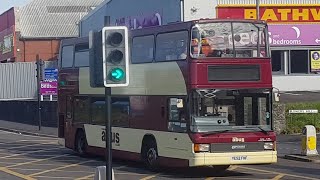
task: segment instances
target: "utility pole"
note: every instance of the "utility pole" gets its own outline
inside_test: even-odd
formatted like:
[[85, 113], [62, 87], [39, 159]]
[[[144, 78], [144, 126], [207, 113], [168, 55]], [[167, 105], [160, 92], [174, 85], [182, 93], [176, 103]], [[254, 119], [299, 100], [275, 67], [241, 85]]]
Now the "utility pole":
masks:
[[256, 19], [259, 20], [260, 18], [260, 0], [256, 0]]
[[38, 104], [37, 102], [38, 106], [37, 110], [38, 116], [38, 120], [39, 132], [41, 129], [41, 122], [42, 124], [41, 115], [41, 93], [40, 91], [41, 87], [40, 83], [41, 85], [42, 75], [42, 61], [39, 57], [39, 54], [37, 54], [36, 57], [36, 66], [37, 76], [36, 74], [37, 80], [37, 94]]

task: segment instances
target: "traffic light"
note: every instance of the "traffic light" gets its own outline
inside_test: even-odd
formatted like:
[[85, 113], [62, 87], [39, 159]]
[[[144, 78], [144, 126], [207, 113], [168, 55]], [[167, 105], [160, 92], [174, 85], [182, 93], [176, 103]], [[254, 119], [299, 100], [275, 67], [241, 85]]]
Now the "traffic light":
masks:
[[103, 57], [103, 69], [104, 87], [119, 87], [128, 86], [129, 82], [129, 58], [128, 35], [128, 31], [127, 27], [123, 26], [114, 26], [110, 27], [104, 27], [102, 30]]
[[103, 67], [102, 46], [102, 31], [97, 32], [95, 31], [90, 31], [89, 34], [89, 57], [90, 61], [89, 65], [90, 77], [90, 86], [94, 88], [103, 87], [104, 87], [103, 74]]

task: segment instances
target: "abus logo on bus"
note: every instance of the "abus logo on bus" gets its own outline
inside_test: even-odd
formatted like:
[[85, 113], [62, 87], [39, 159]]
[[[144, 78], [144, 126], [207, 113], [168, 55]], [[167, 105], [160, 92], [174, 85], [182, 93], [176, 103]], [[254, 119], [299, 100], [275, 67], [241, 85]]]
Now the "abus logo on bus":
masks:
[[232, 142], [244, 142], [244, 138], [232, 137]]
[[[257, 32], [253, 32], [251, 33], [236, 33], [234, 34], [234, 38], [235, 46], [255, 45], [257, 45], [258, 38], [257, 34], [258, 34]], [[259, 44], [264, 44], [264, 32], [260, 31], [259, 33], [260, 35]], [[232, 46], [232, 35], [229, 35], [228, 37], [229, 41], [229, 45]]]

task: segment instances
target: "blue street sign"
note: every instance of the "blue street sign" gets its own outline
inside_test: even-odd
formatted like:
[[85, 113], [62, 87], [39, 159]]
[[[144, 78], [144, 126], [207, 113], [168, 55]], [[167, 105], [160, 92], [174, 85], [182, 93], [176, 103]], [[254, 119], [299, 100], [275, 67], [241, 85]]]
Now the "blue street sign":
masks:
[[57, 81], [58, 77], [58, 69], [52, 68], [47, 68], [49, 69], [45, 69], [44, 72], [44, 80], [47, 81]]

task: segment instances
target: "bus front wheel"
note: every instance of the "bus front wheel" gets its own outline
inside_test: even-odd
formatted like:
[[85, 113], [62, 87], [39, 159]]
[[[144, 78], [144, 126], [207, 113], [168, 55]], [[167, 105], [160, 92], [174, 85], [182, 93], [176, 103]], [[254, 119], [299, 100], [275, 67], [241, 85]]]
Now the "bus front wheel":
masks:
[[158, 155], [156, 143], [154, 141], [150, 141], [145, 144], [144, 143], [143, 154], [143, 158], [144, 162], [149, 169], [155, 171], [157, 170], [158, 164]]
[[87, 143], [85, 135], [85, 133], [81, 130], [80, 129], [77, 133], [76, 137], [75, 148], [76, 152], [81, 156], [85, 156], [86, 155]]

